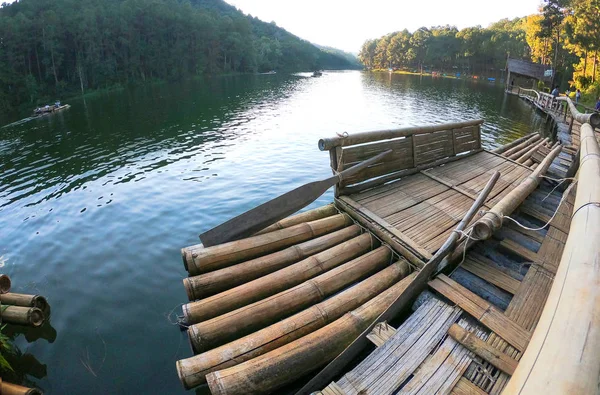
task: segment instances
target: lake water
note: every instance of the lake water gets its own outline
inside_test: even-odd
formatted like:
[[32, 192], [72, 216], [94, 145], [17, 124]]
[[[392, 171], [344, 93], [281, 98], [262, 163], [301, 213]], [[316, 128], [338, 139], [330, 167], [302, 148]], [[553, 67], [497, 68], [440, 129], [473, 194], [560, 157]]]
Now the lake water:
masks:
[[[45, 295], [52, 306], [51, 326], [16, 337], [20, 352], [32, 354], [38, 362], [26, 356], [18, 369], [49, 394], [185, 393], [176, 375], [175, 361], [191, 355], [186, 335], [169, 321], [169, 312], [180, 313], [179, 305], [187, 300], [181, 280], [186, 276], [179, 248], [198, 243], [198, 234], [252, 207], [304, 183], [330, 176], [328, 153], [317, 150], [317, 139], [346, 131], [353, 132], [483, 118], [483, 144], [488, 149], [544, 127], [542, 120], [529, 106], [517, 98], [505, 96], [501, 86], [488, 83], [414, 76], [352, 72], [327, 72], [320, 79], [301, 75], [271, 75], [226, 77], [176, 84], [154, 85], [72, 101], [70, 110], [0, 131], [0, 271], [11, 275], [14, 291]], [[310, 207], [332, 201], [331, 190]]]

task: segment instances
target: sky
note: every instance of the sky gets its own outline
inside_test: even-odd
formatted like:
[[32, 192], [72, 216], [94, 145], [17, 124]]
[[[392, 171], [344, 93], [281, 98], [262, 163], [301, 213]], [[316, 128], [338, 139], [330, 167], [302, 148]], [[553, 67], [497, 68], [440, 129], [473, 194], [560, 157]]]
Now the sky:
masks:
[[450, 24], [461, 28], [479, 25], [486, 27], [491, 23], [504, 18], [520, 17], [536, 13], [542, 0], [505, 0], [501, 1], [481, 0], [310, 0], [295, 1], [285, 0], [225, 0], [245, 12], [267, 22], [275, 21], [277, 25], [302, 38], [317, 44], [331, 46], [350, 52], [357, 53], [365, 40], [380, 37], [386, 34], [406, 28], [411, 32], [423, 26], [427, 27]]

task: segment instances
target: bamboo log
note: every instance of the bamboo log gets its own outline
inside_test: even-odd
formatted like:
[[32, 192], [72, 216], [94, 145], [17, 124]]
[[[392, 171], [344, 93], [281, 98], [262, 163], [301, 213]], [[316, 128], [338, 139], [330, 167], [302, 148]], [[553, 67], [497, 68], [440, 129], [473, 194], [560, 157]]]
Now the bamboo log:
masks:
[[0, 378], [0, 395], [42, 395], [42, 393], [39, 389], [35, 388], [29, 388], [19, 385], [11, 383], [4, 381]]
[[502, 154], [502, 156], [507, 157], [509, 157], [515, 153], [516, 153], [524, 149], [524, 148], [529, 146], [535, 142], [541, 139], [540, 135], [536, 133], [536, 134], [527, 140], [517, 145], [506, 151]]
[[284, 229], [206, 248], [201, 245], [184, 248], [182, 252], [184, 264], [190, 275], [196, 275], [223, 268], [242, 261], [258, 257], [322, 235], [342, 228], [352, 224], [350, 217], [344, 214], [339, 214], [333, 216], [292, 226]]
[[529, 158], [528, 160], [524, 162], [524, 165], [529, 167], [534, 164], [534, 163], [533, 159]]
[[317, 303], [354, 282], [363, 278], [385, 267], [390, 261], [391, 253], [389, 247], [379, 247], [379, 248], [290, 289], [249, 305], [212, 319], [190, 326], [188, 330], [188, 334], [194, 351], [199, 352], [218, 346], [269, 325], [302, 309]]
[[537, 134], [537, 132], [533, 132], [535, 133], [532, 133], [517, 139], [507, 144], [497, 148], [491, 151], [491, 152], [499, 154], [501, 154], [506, 151], [527, 140]]
[[45, 321], [44, 313], [39, 308], [31, 307], [13, 306], [7, 305], [2, 307], [0, 314], [3, 322], [11, 323], [12, 324], [25, 325], [37, 327], [42, 325]]
[[357, 133], [344, 136], [338, 136], [331, 138], [320, 139], [318, 144], [320, 151], [325, 151], [335, 147], [340, 147], [365, 143], [382, 140], [411, 136], [411, 135], [429, 133], [446, 130], [458, 129], [471, 126], [481, 125], [484, 121], [482, 120], [473, 120], [464, 122], [450, 123], [420, 127], [412, 127], [397, 129], [366, 132]]
[[583, 114], [578, 111], [576, 107], [573, 103], [570, 98], [566, 97], [561, 97], [557, 100], [566, 101], [568, 105], [573, 119], [582, 124], [589, 123], [593, 128], [600, 127], [600, 114], [595, 112], [588, 114]]
[[308, 394], [322, 388], [332, 381], [351, 361], [355, 360], [370, 342], [368, 336], [375, 326], [382, 322], [391, 320], [407, 307], [412, 299], [416, 297], [425, 287], [431, 276], [450, 252], [454, 250], [460, 233], [472, 220], [475, 215], [484, 204], [500, 175], [499, 171], [495, 171], [490, 179], [457, 226], [442, 246], [428, 262], [418, 273], [410, 283], [396, 299], [374, 320], [368, 326], [350, 345], [323, 369], [310, 380], [303, 388], [298, 391], [299, 394]]
[[545, 144], [545, 143], [551, 141], [547, 138], [545, 138], [545, 139], [538, 143], [532, 147], [526, 152], [521, 156], [516, 159], [514, 160], [519, 163], [523, 163], [527, 161], [539, 148]]
[[483, 240], [488, 239], [497, 230], [502, 226], [504, 216], [510, 215], [539, 185], [542, 175], [544, 175], [554, 159], [560, 152], [563, 146], [558, 146], [550, 152], [550, 153], [532, 173], [495, 205], [480, 219], [475, 223], [473, 231], [475, 239]]
[[[532, 144], [536, 144], [539, 142], [539, 138], [536, 138], [535, 140], [530, 143], [530, 144], [515, 152], [511, 154], [506, 154], [505, 156], [509, 158], [509, 159], [516, 160], [526, 153], [532, 148]], [[539, 136], [534, 136], [537, 137]]]
[[377, 240], [369, 234], [365, 233], [292, 265], [265, 276], [199, 301], [189, 303], [183, 306], [183, 311], [186, 324], [195, 324], [216, 317], [283, 291], [328, 271], [350, 260], [360, 256], [379, 244]]
[[600, 365], [600, 295], [600, 272], [598, 266], [599, 247], [596, 241], [600, 236], [600, 150], [593, 128], [588, 124], [583, 124], [581, 128], [580, 168], [578, 178], [577, 190], [569, 234], [563, 251], [561, 260], [541, 316], [528, 347], [504, 392], [506, 394], [598, 394]]
[[43, 296], [37, 295], [32, 295], [13, 293], [8, 293], [0, 295], [0, 302], [4, 305], [8, 305], [28, 307], [36, 307], [43, 311], [45, 311], [48, 306], [47, 300]]
[[9, 276], [5, 274], [0, 274], [0, 294], [4, 294], [9, 292], [11, 287], [11, 281]]
[[294, 215], [281, 220], [256, 233], [255, 235], [265, 234], [273, 231], [283, 229], [306, 222], [317, 220], [337, 214], [338, 212], [333, 204], [330, 204], [323, 206]]
[[201, 354], [177, 362], [177, 369], [180, 380], [186, 389], [190, 389], [206, 382], [205, 377], [208, 373], [233, 366], [256, 357], [302, 337], [334, 321], [349, 311], [358, 307], [387, 289], [408, 275], [410, 269], [404, 260], [391, 265], [354, 286], [320, 303], [298, 313], [284, 320], [237, 340]]
[[183, 281], [189, 300], [192, 301], [219, 293], [281, 269], [310, 256], [321, 252], [354, 237], [358, 236], [361, 232], [361, 228], [357, 225], [353, 225], [325, 235], [268, 255], [250, 260], [236, 265], [200, 275], [186, 278]]
[[272, 391], [308, 373], [329, 362], [339, 354], [385, 310], [395, 300], [399, 297], [413, 280], [415, 275], [411, 275], [361, 306], [322, 328], [294, 341], [258, 357], [229, 368], [211, 373], [206, 376], [208, 384], [213, 395], [263, 393]]

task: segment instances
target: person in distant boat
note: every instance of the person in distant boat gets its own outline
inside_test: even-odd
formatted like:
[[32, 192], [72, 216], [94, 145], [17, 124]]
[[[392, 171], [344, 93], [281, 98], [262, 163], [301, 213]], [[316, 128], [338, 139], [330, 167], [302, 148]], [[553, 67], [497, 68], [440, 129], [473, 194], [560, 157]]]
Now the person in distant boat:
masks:
[[60, 100], [56, 100], [55, 104], [55, 108], [59, 108], [61, 105]]
[[565, 93], [565, 94], [568, 98], [570, 95], [570, 90], [568, 87]]
[[576, 103], [578, 103], [578, 101], [579, 101], [581, 97], [581, 93], [580, 89], [577, 89], [576, 91], [575, 100], [576, 98]]
[[596, 111], [600, 111], [600, 97], [598, 97], [597, 104], [596, 102], [595, 109]]
[[50, 110], [50, 106], [49, 105], [45, 105], [45, 110], [48, 111]]

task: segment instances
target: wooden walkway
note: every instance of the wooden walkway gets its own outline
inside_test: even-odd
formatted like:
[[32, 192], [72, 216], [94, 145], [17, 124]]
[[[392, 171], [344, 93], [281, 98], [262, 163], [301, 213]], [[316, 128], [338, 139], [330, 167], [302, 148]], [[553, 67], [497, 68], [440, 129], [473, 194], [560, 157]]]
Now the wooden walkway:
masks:
[[[362, 394], [499, 394], [507, 383], [527, 345], [542, 311], [561, 257], [567, 235], [574, 194], [572, 189], [570, 195], [561, 206], [558, 214], [549, 227], [537, 231], [527, 230], [515, 225], [504, 227], [494, 238], [480, 243], [466, 255], [464, 262], [449, 275], [440, 275], [428, 283], [430, 291], [421, 295], [415, 304], [415, 312], [396, 329], [387, 324], [378, 324], [369, 337], [376, 347], [374, 351], [353, 369], [321, 391], [323, 395]], [[563, 196], [553, 188], [554, 183], [544, 181], [512, 217], [531, 227], [538, 227], [548, 221]], [[550, 177], [561, 178], [566, 174], [555, 167]]]

